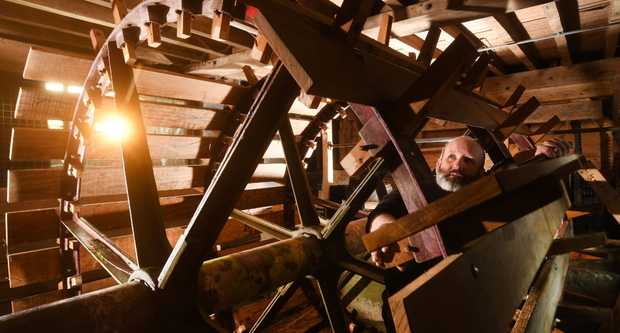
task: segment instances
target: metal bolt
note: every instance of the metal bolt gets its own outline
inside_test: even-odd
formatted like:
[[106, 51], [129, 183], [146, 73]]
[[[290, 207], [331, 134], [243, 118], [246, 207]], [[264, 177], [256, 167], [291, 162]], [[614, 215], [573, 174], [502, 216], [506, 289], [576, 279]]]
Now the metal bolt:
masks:
[[479, 269], [476, 265], [472, 265], [471, 267], [472, 271], [472, 274], [474, 278], [477, 278], [479, 274]]

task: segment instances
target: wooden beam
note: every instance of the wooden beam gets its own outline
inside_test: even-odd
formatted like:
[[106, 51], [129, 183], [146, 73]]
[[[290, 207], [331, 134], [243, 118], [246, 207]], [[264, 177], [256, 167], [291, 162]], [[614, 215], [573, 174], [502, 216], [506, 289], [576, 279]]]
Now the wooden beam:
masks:
[[417, 63], [425, 66], [429, 66], [431, 62], [433, 54], [436, 49], [437, 44], [439, 37], [441, 33], [441, 29], [436, 26], [432, 26], [429, 30], [424, 41], [424, 43], [420, 49], [420, 53], [418, 55], [417, 59]]
[[602, 232], [586, 234], [565, 238], [558, 238], [552, 243], [548, 253], [549, 256], [560, 255], [570, 253], [570, 252], [582, 250], [594, 247], [604, 246], [607, 241], [606, 233]]
[[600, 171], [597, 169], [591, 164], [587, 168], [579, 170], [578, 173], [585, 182], [590, 186], [601, 202], [616, 221], [618, 223], [620, 223], [620, 193], [610, 185]]
[[389, 44], [391, 36], [391, 26], [393, 21], [393, 17], [389, 15], [385, 14], [383, 17], [380, 27], [378, 36], [377, 40], [381, 43], [387, 46], [389, 46]]
[[160, 288], [185, 285], [189, 279], [196, 274], [207, 253], [214, 244], [216, 238], [232, 210], [244, 187], [249, 181], [253, 170], [258, 164], [262, 155], [275, 133], [279, 123], [287, 113], [299, 92], [299, 88], [291, 76], [282, 64], [278, 63], [258, 94], [257, 98], [250, 108], [245, 122], [232, 145], [232, 149], [228, 153], [206, 192], [186, 231], [177, 243], [173, 252], [158, 278]]
[[312, 195], [310, 186], [302, 162], [302, 157], [300, 157], [294, 135], [288, 118], [284, 117], [281, 121], [278, 131], [280, 135], [283, 149], [284, 149], [288, 173], [290, 182], [289, 183], [292, 189], [300, 219], [303, 226], [314, 226], [319, 225], [319, 220], [312, 201]]
[[456, 2], [447, 0], [431, 0], [404, 6], [385, 6], [384, 11], [377, 15], [372, 16], [368, 18], [364, 27], [364, 33], [370, 36], [376, 36], [380, 23], [382, 15], [387, 13], [395, 17], [392, 30], [397, 36], [406, 36], [418, 32], [424, 31], [429, 29], [431, 25], [436, 24], [440, 26], [473, 20], [487, 16], [491, 13], [510, 13], [517, 10], [544, 3], [544, 0], [495, 1], [473, 1], [469, 0]]
[[[326, 35], [322, 32], [330, 28], [330, 23], [320, 18], [314, 17], [297, 6], [293, 6], [289, 2], [279, 1], [255, 2], [261, 13], [256, 19], [256, 24], [267, 38], [271, 46], [288, 68], [302, 90], [309, 94], [368, 104], [374, 104], [380, 101], [393, 101], [399, 98], [403, 92], [418, 76], [421, 69], [402, 54], [398, 54], [365, 36], [360, 37], [355, 47], [359, 50], [354, 52], [353, 47], [340, 42], [345, 36], [343, 31], [336, 31], [332, 34]], [[315, 57], [309, 48], [322, 50], [326, 54], [339, 55], [319, 58]], [[292, 20], [300, 24], [289, 25]]]
[[[492, 22], [496, 21], [508, 34], [514, 42], [518, 42], [530, 39], [529, 34], [519, 19], [513, 11], [512, 13], [494, 15], [494, 20], [489, 20]], [[545, 67], [542, 61], [542, 57], [535, 44], [533, 43], [526, 43], [524, 44], [513, 45], [508, 48], [525, 64], [528, 69], [533, 69]]]
[[[22, 160], [41, 161], [64, 158], [68, 131], [18, 127], [12, 130], [9, 160], [17, 161]], [[199, 137], [155, 135], [149, 135], [147, 138], [151, 159], [198, 159], [208, 157], [206, 148], [202, 145], [207, 144], [207, 139]], [[104, 134], [96, 133], [88, 142], [85, 155], [88, 160], [120, 160], [120, 143], [106, 138]]]
[[[618, 46], [618, 38], [620, 33], [620, 29], [617, 24], [610, 27], [606, 30], [605, 48], [605, 55], [608, 59], [614, 57]], [[620, 23], [620, 1], [613, 0], [609, 2], [608, 13], [608, 24], [615, 24]]]
[[[447, 33], [454, 38], [456, 38], [460, 35], [462, 35], [477, 49], [481, 48], [485, 46], [475, 34], [474, 34], [461, 23], [442, 26], [442, 30], [443, 30]], [[492, 72], [497, 75], [503, 75], [506, 71], [506, 65], [502, 59], [493, 51], [488, 51], [487, 53], [490, 58], [490, 62], [489, 67]]]
[[[544, 12], [547, 19], [547, 22], [551, 31], [556, 34], [560, 34], [564, 32], [564, 28], [562, 25], [558, 8], [558, 5], [554, 2], [550, 2], [550, 3], [543, 5]], [[566, 37], [562, 35], [557, 35], [554, 39], [561, 61], [561, 65], [566, 66], [572, 64], [571, 56], [568, 49], [568, 45]]]
[[537, 165], [534, 164], [516, 169], [503, 171], [491, 176], [486, 176], [476, 181], [459, 191], [450, 194], [413, 213], [399, 219], [395, 222], [363, 237], [364, 244], [370, 252], [387, 245], [446, 220], [465, 213], [469, 210], [504, 194], [509, 196], [511, 191], [515, 191], [534, 182], [539, 182], [547, 178], [563, 175], [564, 176], [578, 168], [579, 164], [578, 156], [572, 155], [553, 160], [546, 161]]
[[[397, 331], [402, 332], [447, 332], [462, 330], [476, 332], [495, 332], [504, 330], [510, 326], [516, 308], [520, 305], [544, 258], [568, 205], [565, 199], [560, 195], [556, 200], [479, 239], [465, 252], [448, 257], [388, 299]], [[444, 312], [448, 310], [451, 314], [450, 320], [442, 320]], [[462, 283], [453, 283], [456, 276]], [[429, 304], [428, 299], [436, 300]]]
[[582, 100], [573, 102], [548, 104], [542, 104], [525, 120], [524, 124], [544, 123], [554, 116], [558, 116], [561, 121], [565, 122], [575, 120], [600, 120], [604, 118], [602, 110], [602, 100]]
[[495, 77], [489, 77], [483, 84], [481, 91], [482, 95], [492, 99], [502, 101], [507, 99], [512, 91], [519, 85], [523, 85], [526, 89], [518, 103], [523, 103], [532, 96], [536, 97], [542, 102], [565, 101], [577, 99], [608, 96], [613, 96], [613, 80], [616, 74], [620, 69], [620, 60], [612, 58], [574, 65], [569, 67], [562, 66]]
[[[419, 51], [421, 50], [424, 43], [424, 39], [421, 38], [415, 34], [411, 34], [413, 35], [403, 36], [398, 38], [400, 41], [406, 44]], [[432, 58], [434, 59], [440, 56], [443, 51], [437, 48], [433, 51]]]

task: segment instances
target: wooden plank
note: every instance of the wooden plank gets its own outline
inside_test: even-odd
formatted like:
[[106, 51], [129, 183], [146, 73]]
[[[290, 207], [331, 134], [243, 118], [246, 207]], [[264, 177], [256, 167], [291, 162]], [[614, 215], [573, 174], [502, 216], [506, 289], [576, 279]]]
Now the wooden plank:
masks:
[[548, 253], [548, 256], [565, 254], [570, 252], [575, 251], [583, 250], [589, 248], [603, 246], [606, 244], [607, 240], [606, 234], [603, 232], [597, 232], [599, 233], [594, 233], [575, 236], [574, 237], [562, 238], [557, 239], [552, 243]]
[[[58, 229], [58, 218], [53, 208], [40, 210], [12, 212], [6, 213], [7, 233], [6, 237], [7, 251], [11, 254], [55, 246]], [[95, 226], [105, 233], [115, 230], [129, 230], [130, 225], [127, 201], [120, 202], [96, 203], [76, 206], [77, 212]], [[247, 209], [281, 204], [288, 198], [285, 187], [279, 184], [271, 183], [254, 183], [247, 187], [236, 205], [237, 209]], [[160, 197], [160, 203], [165, 224], [168, 228], [181, 226], [187, 224], [200, 201], [201, 195], [195, 194], [187, 197]], [[224, 242], [232, 241], [234, 234], [227, 236], [221, 236], [219, 241]]]
[[[38, 87], [20, 87], [14, 115], [15, 119], [36, 120], [46, 121], [52, 119], [71, 121], [73, 115], [73, 111], [79, 97], [75, 94], [50, 92]], [[196, 129], [203, 129], [208, 127], [212, 121], [218, 119], [217, 111], [213, 110], [169, 104], [141, 101], [145, 126]], [[102, 108], [95, 113], [96, 119], [103, 119], [113, 108], [113, 100], [108, 98], [103, 98]]]
[[[30, 169], [28, 170], [9, 170], [8, 174], [7, 195], [7, 201], [11, 202], [48, 199], [54, 199], [59, 197], [61, 169]], [[88, 168], [82, 172], [81, 181], [81, 198], [125, 193], [125, 182], [122, 176], [122, 170], [117, 168]], [[183, 167], [153, 167], [158, 191], [182, 189], [186, 189], [202, 185], [203, 175], [205, 167]]]
[[559, 119], [564, 122], [576, 120], [599, 120], [604, 118], [602, 110], [602, 100], [584, 100], [582, 101], [578, 101], [565, 103], [543, 104], [538, 107], [525, 121], [524, 124], [542, 123], [546, 122], [554, 116], [558, 116]]
[[[484, 45], [481, 40], [461, 23], [456, 23], [458, 24], [453, 24], [442, 26], [442, 30], [443, 30], [447, 33], [454, 38], [456, 38], [460, 35], [463, 35], [472, 45], [478, 49], [484, 47]], [[489, 51], [488, 54], [491, 59], [491, 63], [489, 65], [491, 71], [497, 75], [503, 75], [506, 71], [506, 66], [503, 60], [493, 51]]]
[[[17, 127], [12, 130], [9, 159], [16, 161], [21, 160], [41, 161], [53, 159], [63, 159], [69, 131]], [[150, 135], [147, 138], [151, 159], [198, 159], [207, 157], [206, 147], [202, 146], [207, 143], [207, 138], [180, 136]], [[102, 133], [97, 133], [88, 140], [85, 156], [89, 160], [120, 160], [121, 154], [119, 142], [108, 139]]]
[[[11, 272], [11, 287], [13, 288], [56, 279], [61, 276], [58, 270], [58, 248], [53, 242], [49, 248], [32, 248], [27, 252], [12, 253], [9, 257]], [[243, 241], [258, 235], [258, 232], [233, 219], [229, 219], [217, 237], [216, 244], [222, 247], [227, 247], [237, 242]], [[129, 217], [126, 213], [123, 221], [126, 228], [114, 229], [106, 229], [105, 233], [124, 251], [132, 258], [136, 258], [133, 249], [133, 243], [129, 226]], [[184, 226], [191, 217], [192, 212], [186, 213], [183, 219], [167, 224], [167, 238], [173, 244], [183, 232]], [[80, 259], [82, 272], [87, 274], [101, 268], [86, 251], [82, 251]], [[278, 225], [282, 225], [282, 214], [270, 212], [256, 215]], [[117, 224], [114, 215], [105, 216], [105, 221]]]
[[620, 223], [620, 193], [610, 185], [600, 171], [590, 164], [589, 168], [578, 170], [578, 173], [581, 177], [592, 189], [603, 204], [618, 223]]
[[[26, 169], [22, 170], [8, 170], [7, 202], [32, 201], [58, 198], [59, 194], [60, 177], [62, 172], [60, 169]], [[81, 200], [87, 200], [91, 197], [97, 197], [114, 196], [125, 193], [125, 185], [122, 175], [122, 170], [117, 168], [88, 168], [82, 173], [81, 194]], [[176, 166], [172, 167], [153, 167], [158, 191], [167, 191], [193, 188], [203, 186], [205, 166]], [[254, 182], [273, 180], [281, 181], [287, 166], [283, 164], [261, 164], [254, 173], [252, 177]]]
[[[390, 244], [446, 220], [451, 219], [467, 212], [471, 209], [502, 195], [510, 195], [510, 192], [534, 183], [553, 177], [559, 177], [577, 169], [579, 165], [579, 159], [577, 154], [526, 166], [516, 169], [505, 170], [494, 175], [486, 176], [472, 183], [458, 191], [441, 198], [425, 207], [405, 216], [390, 224], [363, 237], [364, 244], [369, 251], [373, 251], [377, 249]], [[537, 204], [532, 195], [531, 205]]]
[[526, 89], [518, 103], [522, 103], [531, 97], [535, 96], [542, 102], [562, 101], [592, 97], [613, 96], [613, 85], [612, 80], [620, 69], [620, 59], [611, 58], [570, 66], [562, 66], [495, 77], [489, 77], [482, 85], [481, 93], [486, 97], [502, 101], [507, 99], [512, 91], [519, 85], [523, 85]]
[[[291, 70], [291, 74], [303, 91], [309, 94], [373, 105], [378, 101], [397, 100], [418, 76], [421, 69], [403, 55], [394, 53], [377, 42], [361, 35], [355, 46], [359, 51], [354, 51], [352, 46], [340, 42], [345, 34], [342, 30], [326, 36], [322, 31], [329, 28], [329, 23], [319, 18], [308, 18], [309, 14], [285, 1], [256, 2], [261, 14], [256, 18], [256, 23], [284, 64]], [[316, 48], [334, 56], [318, 58], [312, 53]]]
[[[390, 307], [398, 332], [450, 332], [462, 330], [474, 332], [499, 332], [509, 327], [515, 311], [529, 287], [545, 255], [568, 204], [564, 198], [561, 197], [551, 203], [483, 237], [464, 253], [450, 256], [389, 298]], [[449, 321], [443, 317], [446, 312], [452, 313]], [[428, 299], [436, 300], [429, 304]], [[455, 279], [461, 282], [454, 284]]]
[[[142, 66], [137, 66], [133, 68], [136, 87], [139, 94], [191, 100], [209, 103], [235, 104], [249, 92], [248, 88], [233, 85], [214, 80]], [[81, 85], [89, 70], [92, 62], [91, 58], [78, 54], [55, 50], [32, 47], [27, 60], [23, 75], [25, 79], [44, 81], [65, 82], [66, 73], [71, 72], [70, 80]], [[162, 86], [161, 82], [168, 82]], [[72, 66], [67, 67], [68, 63]]]

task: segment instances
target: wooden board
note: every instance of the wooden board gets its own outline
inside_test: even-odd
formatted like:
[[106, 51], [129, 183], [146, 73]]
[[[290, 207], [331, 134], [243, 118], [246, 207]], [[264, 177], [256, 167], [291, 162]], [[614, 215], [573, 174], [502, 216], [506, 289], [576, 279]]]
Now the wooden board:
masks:
[[[141, 94], [191, 100], [209, 103], [235, 104], [249, 92], [249, 88], [237, 86], [222, 82], [158, 69], [136, 66], [133, 71], [137, 90]], [[72, 83], [81, 85], [89, 71], [92, 61], [89, 57], [78, 54], [43, 48], [31, 47], [24, 70], [23, 77], [30, 80], [63, 82], [67, 80]], [[167, 82], [163, 86], [161, 82]], [[72, 74], [67, 75], [68, 71]]]
[[536, 97], [542, 102], [570, 100], [592, 97], [612, 96], [613, 81], [616, 74], [620, 69], [620, 59], [611, 58], [570, 66], [560, 66], [547, 69], [536, 70], [489, 78], [484, 81], [481, 91], [484, 96], [500, 101], [506, 100], [518, 85], [523, 85], [526, 89], [518, 103], [523, 103], [532, 96]]
[[543, 104], [538, 107], [524, 122], [525, 124], [538, 123], [544, 123], [554, 116], [558, 116], [561, 121], [584, 120], [596, 120], [604, 118], [601, 100], [583, 100], [579, 101], [565, 103]]
[[[11, 202], [57, 198], [59, 194], [61, 169], [31, 169], [27, 170], [8, 170], [7, 201]], [[91, 168], [84, 171], [81, 178], [81, 197], [101, 196], [125, 193], [125, 184], [121, 169], [115, 168]], [[155, 167], [154, 172], [157, 185], [159, 191], [168, 190], [184, 189], [201, 186], [204, 178], [205, 167], [182, 167]]]
[[[46, 248], [9, 254], [10, 287], [13, 288], [57, 279], [61, 276], [59, 270], [57, 245]], [[227, 247], [236, 242], [242, 242], [258, 235], [258, 232], [235, 220], [228, 220], [217, 239], [216, 244], [223, 244]], [[133, 242], [129, 228], [108, 230], [107, 233], [117, 246], [131, 257], [135, 258]], [[80, 266], [82, 273], [95, 271], [102, 268], [86, 251], [80, 251]], [[167, 226], [166, 233], [170, 243], [175, 243], [184, 230], [183, 226]], [[270, 212], [257, 215], [278, 224], [282, 225], [282, 216], [281, 212], [274, 214]], [[128, 226], [130, 221], [126, 221]]]
[[[41, 209], [43, 210], [13, 212], [5, 214], [7, 232], [6, 241], [8, 254], [10, 254], [48, 247], [56, 245], [55, 240], [58, 230], [58, 218], [55, 209]], [[112, 202], [77, 206], [77, 212], [95, 226], [105, 233], [111, 230], [126, 229], [130, 228], [127, 202]], [[246, 189], [236, 206], [240, 209], [246, 209], [281, 204], [288, 199], [285, 186], [269, 183], [254, 183], [255, 188]], [[160, 199], [164, 221], [167, 227], [181, 226], [187, 223], [194, 212], [202, 196], [198, 195], [183, 197], [164, 197]], [[223, 243], [230, 240], [222, 239]]]
[[[389, 300], [397, 332], [453, 332], [457, 331], [480, 332], [502, 332], [510, 326], [513, 315], [526, 293], [541, 263], [545, 256], [568, 205], [564, 198], [560, 197], [555, 201], [483, 237], [464, 253], [450, 256], [392, 296]], [[446, 312], [451, 315], [448, 321], [445, 317]]]
[[[8, 170], [7, 203], [22, 201], [53, 199], [59, 197], [61, 169], [26, 169], [22, 170]], [[81, 186], [81, 198], [107, 196], [125, 193], [125, 185], [121, 169], [115, 168], [88, 168], [83, 172]], [[203, 185], [205, 166], [176, 166], [172, 167], [153, 167], [158, 191], [163, 191], [187, 189]], [[252, 176], [253, 182], [270, 181], [278, 181], [282, 180], [286, 168], [286, 164], [260, 164]]]
[[[68, 131], [26, 128], [13, 128], [12, 132], [9, 159], [14, 160], [27, 160], [40, 161], [54, 159], [64, 159]], [[208, 139], [199, 137], [153, 135], [147, 137], [151, 159], [198, 159], [207, 157], [206, 145]], [[120, 160], [121, 153], [119, 143], [109, 139], [100, 133], [92, 137], [88, 142], [85, 156], [89, 160]]]
[[[78, 95], [66, 93], [56, 93], [47, 91], [42, 88], [34, 86], [26, 86], [19, 89], [14, 116], [17, 119], [46, 121], [52, 119], [71, 121], [74, 109], [78, 99]], [[196, 129], [205, 129], [217, 118], [217, 111], [176, 105], [142, 101], [141, 106], [145, 126]], [[112, 98], [104, 98], [102, 108], [95, 113], [96, 120], [104, 119], [110, 110], [114, 110]]]

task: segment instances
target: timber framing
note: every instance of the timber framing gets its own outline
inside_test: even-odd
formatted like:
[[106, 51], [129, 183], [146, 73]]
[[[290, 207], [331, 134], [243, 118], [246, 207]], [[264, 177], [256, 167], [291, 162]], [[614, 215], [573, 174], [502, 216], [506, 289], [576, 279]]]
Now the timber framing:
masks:
[[[399, 333], [469, 331], [549, 331], [562, 309], [589, 310], [561, 300], [564, 281], [571, 281], [569, 253], [575, 251], [612, 258], [616, 242], [603, 232], [574, 235], [569, 218], [602, 213], [614, 224], [619, 220], [618, 193], [618, 114], [617, 1], [461, 0], [382, 1], [286, 0], [203, 1], [199, 0], [7, 0], [0, 3], [0, 45], [9, 38], [8, 49], [0, 48], [0, 60], [22, 57], [21, 78], [7, 91], [20, 91], [9, 123], [2, 165], [8, 179], [0, 207], [5, 218], [0, 230], [0, 312], [15, 312], [0, 318], [0, 331], [83, 330], [96, 332], [171, 331], [241, 331], [296, 330], [286, 323], [294, 312], [303, 330], [329, 329], [339, 333], [394, 326]], [[487, 153], [484, 176], [453, 193], [441, 190], [441, 174], [431, 170], [447, 158], [441, 145], [462, 134], [476, 139]], [[369, 208], [387, 194], [386, 184], [399, 191], [407, 214], [378, 229]], [[550, 159], [536, 153], [537, 144], [552, 137], [574, 142], [576, 154]], [[382, 288], [387, 308], [363, 300]], [[408, 284], [394, 271], [408, 264]], [[378, 253], [384, 258], [382, 267], [374, 264]], [[386, 248], [399, 249], [391, 259]], [[343, 171], [333, 160], [342, 158]]]

